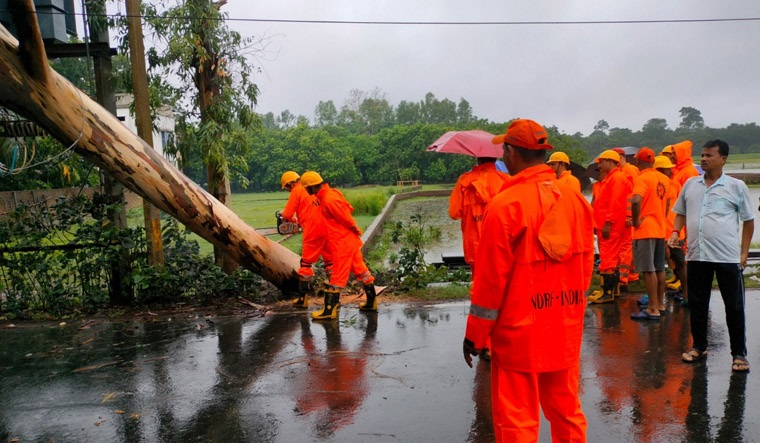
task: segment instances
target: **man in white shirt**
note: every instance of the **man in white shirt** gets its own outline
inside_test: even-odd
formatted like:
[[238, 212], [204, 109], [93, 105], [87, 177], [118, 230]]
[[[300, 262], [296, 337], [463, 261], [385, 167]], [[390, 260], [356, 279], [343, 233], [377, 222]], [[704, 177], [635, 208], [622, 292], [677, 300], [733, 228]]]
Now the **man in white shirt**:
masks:
[[729, 151], [729, 145], [723, 140], [710, 140], [703, 146], [700, 163], [705, 175], [693, 177], [686, 181], [673, 209], [676, 214], [673, 231], [668, 240], [670, 247], [678, 244], [678, 231], [686, 225], [688, 250], [686, 255], [691, 327], [693, 344], [690, 350], [682, 354], [682, 361], [691, 362], [700, 360], [706, 355], [708, 344], [707, 337], [709, 306], [713, 277], [717, 276], [718, 284], [725, 306], [731, 351], [733, 357], [732, 368], [733, 372], [746, 372], [751, 368], [747, 359], [743, 270], [746, 266], [749, 248], [754, 229], [754, 212], [746, 184], [742, 181], [726, 175], [723, 170]]

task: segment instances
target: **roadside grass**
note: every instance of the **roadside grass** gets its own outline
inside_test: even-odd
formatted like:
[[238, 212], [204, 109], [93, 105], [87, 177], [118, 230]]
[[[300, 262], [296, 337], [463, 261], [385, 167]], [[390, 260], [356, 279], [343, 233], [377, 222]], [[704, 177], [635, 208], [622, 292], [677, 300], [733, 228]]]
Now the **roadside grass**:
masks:
[[448, 285], [434, 286], [429, 286], [424, 288], [411, 290], [397, 294], [403, 298], [410, 298], [421, 301], [453, 301], [467, 299], [469, 298], [470, 282], [456, 282]]
[[[278, 191], [274, 192], [246, 193], [232, 194], [232, 210], [245, 222], [256, 229], [276, 227], [275, 212], [283, 210], [290, 194], [286, 191]], [[354, 218], [363, 230], [367, 228], [381, 211], [390, 196], [397, 190], [393, 186], [366, 186], [347, 189], [340, 189], [355, 208]], [[282, 245], [299, 255], [301, 251], [301, 238], [299, 234], [286, 239], [277, 234], [268, 237], [271, 241], [281, 242]], [[128, 222], [130, 226], [140, 226], [144, 224], [142, 207], [140, 206], [128, 211]], [[194, 233], [189, 233], [189, 238], [198, 242], [202, 256], [213, 254], [213, 246], [207, 241]]]

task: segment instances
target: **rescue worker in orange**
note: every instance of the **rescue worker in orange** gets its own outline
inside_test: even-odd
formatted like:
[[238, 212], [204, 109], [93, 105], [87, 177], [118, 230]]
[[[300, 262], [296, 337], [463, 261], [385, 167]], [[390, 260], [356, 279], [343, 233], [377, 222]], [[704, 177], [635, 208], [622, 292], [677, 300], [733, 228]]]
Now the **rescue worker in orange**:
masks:
[[[666, 246], [666, 258], [669, 267], [673, 272], [673, 278], [670, 283], [678, 283], [680, 287], [673, 297], [674, 301], [679, 302], [686, 307], [688, 306], [688, 293], [686, 284], [682, 284], [679, 282], [686, 282], [686, 270], [685, 253], [683, 245], [685, 242], [685, 230], [681, 229], [679, 232], [678, 246]], [[671, 210], [681, 191], [681, 187], [679, 183], [672, 179], [672, 170], [675, 166], [670, 160], [668, 156], [660, 155], [655, 158], [654, 168], [659, 172], [666, 176], [670, 181], [667, 198], [668, 202], [666, 210], [666, 242], [671, 232], [674, 232], [674, 223], [676, 214]], [[669, 282], [666, 279], [666, 286]]]
[[568, 186], [581, 193], [581, 185], [579, 180], [574, 176], [572, 174], [570, 170], [570, 160], [566, 153], [562, 152], [556, 152], [551, 154], [547, 163], [555, 172], [557, 178], [560, 184]]
[[599, 271], [602, 281], [602, 290], [589, 296], [589, 303], [601, 303], [612, 302], [619, 282], [621, 260], [622, 256], [621, 251], [626, 243], [631, 241], [631, 229], [627, 220], [627, 196], [632, 193], [632, 183], [619, 167], [620, 155], [612, 150], [605, 150], [594, 160], [599, 164], [600, 172], [606, 175], [601, 185], [599, 194], [594, 202], [594, 214], [596, 226], [602, 226], [597, 233], [600, 260]]
[[302, 248], [300, 266], [298, 271], [299, 279], [299, 288], [293, 303], [295, 307], [308, 307], [308, 295], [311, 290], [314, 273], [312, 266], [322, 255], [325, 266], [325, 270], [329, 273], [332, 265], [326, 248], [327, 234], [327, 228], [316, 197], [309, 194], [300, 182], [300, 177], [295, 171], [286, 171], [281, 178], [282, 188], [288, 190], [290, 194], [285, 207], [281, 214], [285, 221], [297, 222], [303, 228], [302, 239]]
[[[673, 170], [674, 169], [677, 162], [674, 150], [673, 149], [673, 145], [669, 145], [665, 147], [664, 147], [660, 153], [660, 155], [666, 156], [674, 166]], [[670, 172], [675, 172], [674, 170]]]
[[546, 151], [551, 149], [544, 128], [533, 120], [517, 119], [510, 124], [505, 134], [494, 138], [494, 143], [504, 145], [504, 161], [512, 175], [507, 188], [494, 198], [487, 208], [483, 226], [483, 239], [477, 253], [478, 266], [463, 346], [464, 360], [472, 368], [472, 356], [480, 354], [490, 336], [492, 345], [491, 378], [494, 432], [497, 442], [536, 442], [539, 435], [540, 409], [550, 422], [553, 441], [585, 442], [587, 425], [578, 394], [580, 352], [585, 306], [584, 292], [589, 286], [593, 269], [594, 253], [592, 228], [593, 216], [591, 206], [580, 193], [558, 184], [555, 173], [544, 162]]
[[[616, 288], [615, 295], [620, 295], [619, 290], [626, 291], [628, 283], [639, 280], [639, 276], [636, 272], [633, 265], [633, 260], [632, 237], [629, 241], [624, 243], [621, 248], [621, 258], [619, 284]], [[639, 170], [634, 164], [630, 162], [625, 150], [622, 148], [613, 148], [613, 150], [619, 154], [621, 159], [620, 166], [621, 170], [630, 181], [632, 191], [634, 181], [639, 174]], [[626, 221], [631, 230], [631, 235], [633, 232], [631, 206], [632, 193], [627, 198], [627, 217]], [[630, 160], [634, 160], [632, 154]]]
[[335, 319], [339, 316], [340, 296], [341, 290], [346, 287], [350, 274], [353, 273], [356, 279], [363, 284], [367, 302], [360, 303], [359, 310], [376, 312], [378, 308], [374, 283], [374, 277], [366, 266], [361, 251], [362, 242], [361, 238], [362, 232], [352, 215], [353, 208], [340, 191], [329, 186], [316, 171], [308, 171], [302, 175], [301, 182], [310, 195], [316, 195], [327, 226], [327, 240], [326, 244], [333, 263], [333, 268], [329, 283], [329, 288], [323, 291], [324, 295], [324, 308], [320, 311], [311, 313], [314, 320]]
[[686, 181], [691, 178], [700, 175], [694, 165], [692, 157], [692, 142], [688, 140], [672, 145], [676, 160], [676, 167], [673, 172], [674, 176], [673, 179], [683, 187]]
[[477, 159], [478, 163], [472, 170], [460, 175], [449, 199], [449, 214], [452, 219], [461, 221], [461, 226], [464, 256], [466, 262], [470, 267], [473, 276], [475, 272], [475, 258], [481, 235], [481, 229], [483, 216], [486, 206], [496, 194], [498, 194], [505, 185], [510, 176], [496, 169], [496, 158], [481, 157]]
[[653, 167], [655, 156], [653, 151], [649, 148], [644, 147], [637, 152], [636, 157], [641, 174], [637, 178], [634, 186], [632, 202], [634, 253], [634, 262], [637, 268], [644, 276], [644, 280], [648, 296], [648, 305], [639, 312], [631, 314], [631, 318], [635, 320], [659, 320], [665, 309], [664, 301], [665, 277], [665, 248], [667, 197], [670, 180], [664, 175], [656, 171]]

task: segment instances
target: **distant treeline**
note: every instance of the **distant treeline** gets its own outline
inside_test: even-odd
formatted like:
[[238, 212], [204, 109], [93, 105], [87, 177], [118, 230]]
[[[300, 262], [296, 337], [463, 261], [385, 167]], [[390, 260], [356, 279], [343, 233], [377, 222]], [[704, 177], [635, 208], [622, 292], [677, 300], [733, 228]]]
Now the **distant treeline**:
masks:
[[[451, 130], [481, 129], [496, 134], [503, 133], [509, 122], [493, 122], [477, 117], [466, 100], [462, 99], [457, 103], [448, 99], [439, 100], [430, 92], [419, 102], [402, 101], [394, 108], [376, 89], [370, 93], [352, 91], [350, 99], [339, 109], [330, 101], [318, 103], [312, 122], [304, 116], [294, 116], [287, 110], [276, 116], [271, 113], [260, 116], [264, 129], [252, 135], [247, 158], [249, 190], [277, 190], [280, 176], [284, 170], [317, 170], [326, 179], [338, 185], [393, 184], [398, 180], [419, 180], [424, 183], [453, 182], [474, 164], [474, 159], [464, 156], [425, 152], [425, 148], [445, 132]], [[682, 120], [676, 129], [669, 128], [665, 119], [652, 118], [638, 131], [622, 128], [612, 128], [601, 119], [589, 135], [564, 133], [555, 126], [547, 126], [551, 142], [557, 149], [566, 152], [576, 163], [587, 164], [602, 150], [619, 146], [648, 146], [657, 149], [686, 139], [693, 140], [696, 148], [709, 139], [720, 138], [727, 140], [735, 153], [760, 152], [760, 127], [755, 123], [731, 125], [725, 128], [706, 127], [698, 110], [684, 106], [680, 111]], [[203, 168], [198, 165], [187, 171], [194, 179], [202, 181]]]
[[[230, 163], [233, 191], [249, 190], [262, 191], [279, 189], [280, 177], [284, 171], [294, 170], [300, 173], [313, 169], [333, 184], [343, 186], [374, 184], [393, 185], [399, 180], [418, 180], [424, 183], [453, 183], [461, 173], [472, 167], [475, 159], [465, 156], [425, 152], [425, 148], [448, 130], [480, 129], [496, 134], [503, 133], [509, 122], [493, 122], [477, 117], [467, 101], [463, 98], [457, 103], [448, 99], [439, 100], [430, 92], [419, 102], [403, 101], [392, 107], [378, 89], [368, 93], [354, 90], [339, 110], [332, 101], [318, 103], [312, 119], [285, 111], [276, 116], [271, 113], [260, 115], [261, 127], [248, 134], [244, 158]], [[657, 151], [667, 145], [687, 139], [694, 141], [696, 156], [699, 147], [707, 140], [718, 138], [726, 139], [731, 147], [731, 153], [760, 153], [760, 127], [756, 123], [732, 124], [725, 128], [706, 127], [699, 111], [688, 106], [680, 109], [682, 120], [676, 128], [670, 128], [664, 118], [652, 118], [638, 131], [625, 128], [610, 128], [605, 120], [599, 120], [589, 135], [563, 133], [561, 129], [546, 122], [552, 144], [559, 150], [566, 152], [574, 162], [586, 165], [601, 151], [612, 147], [649, 146]], [[75, 161], [79, 156], [73, 156], [63, 166], [55, 163], [45, 165], [45, 170], [0, 179], [0, 190], [35, 189], [87, 182], [97, 183], [97, 175], [86, 162]], [[206, 170], [199, 150], [183, 145], [183, 125], [179, 125], [177, 136], [177, 151], [181, 153], [181, 168], [187, 176], [206, 187]], [[38, 158], [52, 155], [56, 152], [49, 145], [38, 143]], [[10, 155], [7, 144], [0, 147], [0, 161]]]

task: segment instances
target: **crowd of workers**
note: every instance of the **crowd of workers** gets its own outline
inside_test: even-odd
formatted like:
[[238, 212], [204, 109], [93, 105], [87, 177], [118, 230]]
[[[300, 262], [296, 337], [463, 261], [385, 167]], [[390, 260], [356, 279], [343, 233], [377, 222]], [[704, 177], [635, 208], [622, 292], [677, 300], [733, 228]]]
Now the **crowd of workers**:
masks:
[[[464, 359], [471, 368], [473, 355], [491, 360], [492, 420], [497, 441], [537, 441], [541, 409], [550, 423], [553, 442], [586, 442], [586, 421], [578, 396], [581, 340], [586, 303], [608, 303], [627, 291], [629, 282], [642, 278], [648, 294], [638, 300], [641, 310], [630, 315], [636, 321], [659, 321], [665, 312], [666, 262], [673, 273], [672, 287], [679, 288], [676, 298], [690, 308], [692, 347], [680, 356], [688, 364], [702, 359], [707, 354], [709, 302], [714, 275], [724, 301], [731, 345], [733, 372], [749, 372], [746, 343], [743, 275], [755, 221], [746, 184], [722, 173], [730, 149], [723, 140], [710, 140], [702, 149], [700, 165], [705, 173], [701, 176], [693, 165], [690, 140], [664, 147], [658, 156], [648, 146], [629, 153], [619, 148], [603, 151], [595, 160], [598, 176], [593, 186], [591, 203], [582, 194], [579, 180], [570, 174], [570, 159], [565, 153], [555, 152], [546, 160], [550, 146], [545, 129], [535, 121], [517, 118], [493, 143], [503, 146], [503, 160], [510, 174], [497, 170], [494, 158], [479, 158], [477, 166], [459, 178], [450, 197], [449, 215], [461, 223], [465, 259], [472, 271], [471, 302], [463, 346]], [[374, 280], [361, 255], [361, 232], [351, 214], [353, 208], [338, 190], [332, 188], [313, 170], [300, 175], [290, 170], [281, 177], [282, 186], [291, 193], [282, 218], [300, 223], [303, 228], [303, 247], [299, 274], [300, 284], [292, 305], [306, 308], [314, 276], [313, 265], [321, 256], [329, 279], [322, 310], [311, 313], [315, 320], [337, 318], [341, 293], [351, 273], [363, 284], [367, 299], [359, 305], [360, 311], [378, 311]], [[602, 288], [587, 295], [595, 267], [595, 244], [599, 252], [598, 270]]]
[[[578, 395], [580, 348], [586, 302], [607, 303], [628, 290], [628, 283], [643, 278], [647, 294], [639, 300], [641, 310], [630, 315], [634, 321], [659, 321], [665, 312], [666, 262], [673, 273], [674, 298], [690, 308], [692, 348], [680, 356], [687, 364], [701, 359], [707, 354], [709, 301], [714, 275], [725, 303], [730, 335], [733, 372], [748, 372], [742, 276], [754, 227], [754, 216], [746, 184], [722, 173], [729, 146], [722, 140], [711, 140], [703, 146], [700, 163], [705, 175], [699, 175], [692, 161], [690, 140], [663, 148], [659, 156], [647, 146], [629, 153], [619, 148], [604, 151], [595, 160], [598, 178], [593, 187], [591, 205], [581, 193], [580, 185], [569, 172], [570, 161], [565, 153], [554, 152], [545, 163], [547, 152], [553, 149], [542, 126], [531, 120], [517, 119], [493, 143], [503, 145], [504, 161], [511, 176], [498, 176], [486, 166], [494, 159], [479, 159], [479, 165], [459, 179], [450, 199], [450, 217], [461, 218], [466, 261], [473, 267], [472, 297], [463, 347], [464, 360], [472, 367], [472, 356], [491, 358], [492, 412], [496, 441], [537, 441], [540, 408], [551, 424], [552, 441], [586, 442], [586, 422]], [[594, 269], [594, 237], [599, 251], [598, 269], [602, 288], [586, 296]], [[504, 181], [501, 191], [484, 193]]]

